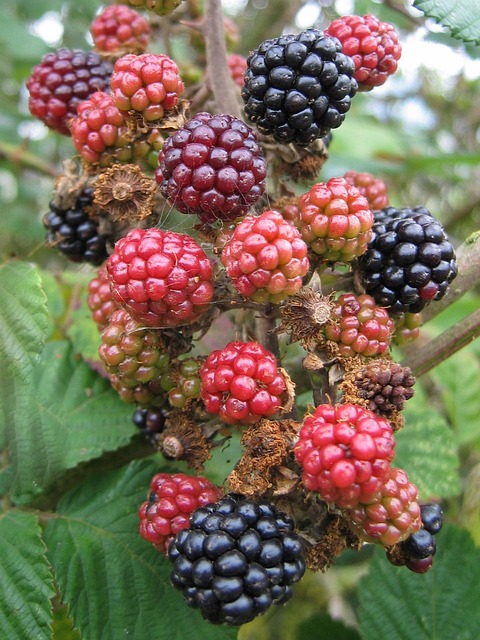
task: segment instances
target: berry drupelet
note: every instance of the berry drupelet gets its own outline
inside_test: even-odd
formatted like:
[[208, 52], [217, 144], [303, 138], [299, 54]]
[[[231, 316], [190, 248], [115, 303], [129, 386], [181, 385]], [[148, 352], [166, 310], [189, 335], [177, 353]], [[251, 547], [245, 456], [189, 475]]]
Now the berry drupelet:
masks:
[[157, 550], [166, 555], [169, 545], [178, 533], [189, 526], [190, 515], [197, 509], [218, 500], [222, 490], [205, 478], [192, 476], [181, 473], [172, 474], [160, 473], [154, 476], [151, 481], [149, 498], [139, 508], [140, 529], [141, 536], [146, 540], [152, 543]]
[[341, 45], [337, 38], [329, 36], [317, 29], [309, 29], [297, 35], [290, 34], [264, 41], [248, 58], [242, 91], [246, 117], [253, 122], [262, 134], [271, 135], [280, 143], [295, 142], [300, 145], [308, 145], [316, 139], [324, 137], [332, 129], [341, 125], [357, 90], [357, 83], [353, 76], [355, 69], [353, 60], [342, 52]]
[[182, 213], [198, 215], [202, 222], [229, 221], [246, 214], [265, 191], [266, 163], [253, 130], [239, 119], [229, 115], [211, 115], [205, 111], [197, 114], [165, 141], [159, 159], [159, 166], [155, 175], [162, 194], [172, 206]]
[[203, 617], [214, 624], [241, 625], [264, 613], [273, 604], [281, 605], [289, 600], [293, 593], [292, 585], [304, 577], [305, 565], [301, 543], [295, 532], [293, 520], [266, 500], [256, 501], [234, 494], [228, 494], [217, 502], [195, 510], [191, 515], [189, 528], [180, 532], [169, 547], [168, 556], [173, 563], [171, 583], [181, 591], [188, 606], [199, 609]]
[[285, 378], [279, 369], [275, 356], [269, 351], [257, 342], [245, 342], [236, 341], [228, 343], [223, 349], [212, 351], [200, 369], [200, 375], [202, 383], [201, 397], [208, 412], [219, 415], [220, 420], [228, 424], [246, 424], [258, 422], [261, 418], [274, 415], [282, 406], [282, 397], [286, 390]]
[[324, 500], [342, 508], [353, 508], [359, 504], [368, 503], [381, 495], [384, 482], [388, 479], [390, 472], [390, 463], [394, 456], [394, 441], [392, 428], [388, 422], [372, 412], [357, 405], [347, 403], [338, 405], [322, 404], [317, 406], [313, 414], [306, 416], [299, 434], [299, 439], [295, 447], [295, 457], [303, 471], [302, 481], [306, 488], [312, 491], [317, 491]]
[[124, 237], [119, 240], [107, 262], [107, 271], [113, 297], [119, 305], [127, 309], [139, 323], [152, 327], [173, 327], [190, 324], [207, 311], [213, 296], [213, 266], [211, 261], [197, 242], [189, 236], [171, 231], [152, 228], [145, 230], [137, 228], [132, 230]]
[[110, 5], [102, 10], [100, 14], [92, 21], [90, 29], [95, 48], [101, 53], [121, 55], [128, 53], [143, 53], [149, 44], [150, 27], [148, 21], [137, 12], [124, 5]]
[[43, 216], [43, 223], [47, 231], [46, 241], [48, 245], [56, 248], [72, 262], [85, 262], [95, 265], [102, 263], [107, 257], [106, 241], [107, 237], [99, 233], [98, 222], [89, 216], [88, 209], [93, 204], [93, 187], [84, 187], [78, 196], [73, 207], [63, 209], [50, 201], [50, 210]]
[[44, 122], [47, 127], [63, 135], [70, 135], [69, 123], [77, 114], [77, 107], [80, 102], [86, 99], [96, 91], [108, 91], [112, 69], [111, 63], [101, 58], [99, 54], [93, 51], [87, 52], [62, 48], [54, 52], [46, 54], [42, 59], [41, 63], [34, 68], [26, 84], [29, 94], [29, 107], [31, 114]]
[[357, 81], [359, 90], [367, 91], [374, 87], [384, 84], [388, 77], [396, 71], [401, 54], [401, 48], [396, 31], [392, 25], [381, 21], [373, 15], [367, 15], [363, 17], [355, 15], [347, 15], [334, 20], [328, 27], [325, 33], [335, 37], [341, 42], [343, 53], [353, 59], [355, 66], [355, 72], [354, 77]]
[[351, 170], [345, 173], [343, 177], [350, 185], [355, 186], [366, 199], [371, 210], [374, 211], [382, 209], [388, 206], [389, 202], [387, 188], [384, 181], [367, 172], [359, 172]]
[[248, 216], [236, 225], [232, 238], [226, 243], [221, 256], [222, 262], [226, 268], [227, 273], [236, 289], [243, 296], [259, 302], [267, 302], [278, 303], [297, 292], [302, 287], [302, 279], [307, 273], [310, 264], [307, 255], [308, 249], [299, 232], [292, 224], [285, 220], [280, 212], [267, 210], [257, 217]]
[[440, 300], [444, 295], [449, 285], [457, 274], [457, 269], [454, 250], [440, 223], [423, 207], [396, 209], [392, 207], [387, 208], [375, 213], [375, 222], [372, 228], [373, 235], [366, 252], [359, 259], [360, 276], [367, 293], [373, 296], [378, 305], [389, 308], [392, 313], [408, 312], [417, 314], [432, 300]]
[[100, 332], [105, 328], [112, 313], [118, 308], [118, 304], [113, 299], [107, 275], [106, 265], [102, 264], [99, 269], [96, 276], [88, 283], [88, 291], [87, 304], [91, 312], [92, 317]]
[[349, 262], [364, 253], [371, 238], [371, 230], [374, 220], [373, 214], [366, 199], [355, 186], [350, 185], [344, 178], [340, 177], [314, 184], [309, 191], [301, 196], [298, 201], [298, 213], [295, 217], [294, 221], [304, 240], [314, 253], [321, 256], [324, 261], [331, 262], [338, 261]]

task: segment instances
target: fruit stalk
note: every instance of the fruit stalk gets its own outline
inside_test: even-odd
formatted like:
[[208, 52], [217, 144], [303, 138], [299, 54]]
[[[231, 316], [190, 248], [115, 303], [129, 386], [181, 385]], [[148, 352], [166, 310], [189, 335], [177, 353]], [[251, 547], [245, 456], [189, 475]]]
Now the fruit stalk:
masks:
[[205, 19], [203, 28], [206, 46], [207, 66], [209, 79], [216, 102], [218, 113], [230, 114], [242, 120], [242, 115], [235, 94], [235, 87], [228, 68], [226, 47], [225, 42], [222, 6], [220, 0], [207, 0], [205, 4]]

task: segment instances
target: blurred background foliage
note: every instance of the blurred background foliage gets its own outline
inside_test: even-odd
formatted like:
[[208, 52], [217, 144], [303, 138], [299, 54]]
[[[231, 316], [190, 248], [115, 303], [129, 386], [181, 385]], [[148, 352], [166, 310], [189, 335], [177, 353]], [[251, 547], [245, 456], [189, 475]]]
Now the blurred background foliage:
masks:
[[[343, 126], [333, 132], [329, 159], [318, 178], [323, 180], [350, 170], [368, 171], [385, 180], [393, 206], [427, 206], [444, 224], [453, 242], [457, 245], [480, 227], [480, 48], [454, 40], [446, 31], [401, 0], [225, 0], [224, 11], [238, 27], [240, 36], [233, 50], [244, 55], [266, 38], [312, 26], [325, 27], [338, 15], [371, 13], [397, 27], [404, 50], [398, 72], [382, 87], [356, 97]], [[0, 24], [0, 208], [2, 216], [0, 239], [0, 261], [16, 256], [33, 261], [49, 272], [70, 270], [83, 278], [94, 271], [89, 267], [73, 265], [44, 246], [43, 214], [47, 211], [55, 176], [61, 172], [61, 161], [74, 155], [70, 139], [50, 132], [29, 114], [25, 80], [44, 54], [61, 46], [90, 49], [89, 24], [102, 5], [96, 0], [36, 0], [30, 3], [17, 1], [3, 6]], [[453, 432], [454, 446], [460, 457], [460, 474], [441, 497], [448, 499], [448, 519], [468, 528], [476, 542], [480, 543], [480, 421], [478, 403], [480, 372], [480, 349], [478, 341], [449, 360], [423, 380], [412, 403], [417, 410], [429, 412], [432, 393], [436, 399], [433, 408]], [[372, 551], [369, 547], [360, 553], [344, 553], [332, 571], [308, 575], [296, 588], [295, 597], [288, 607], [276, 610], [240, 629], [241, 640], [303, 640], [329, 638], [337, 640], [358, 640], [359, 579], [367, 573]], [[195, 79], [202, 75], [204, 63], [182, 26], [173, 18], [155, 20], [157, 38], [149, 50], [171, 52], [184, 71]], [[434, 336], [480, 305], [478, 293], [473, 292], [429, 323], [425, 335]], [[64, 608], [58, 603], [53, 633], [56, 640], [77, 639]], [[423, 576], [408, 575], [406, 593], [413, 603]], [[379, 636], [369, 635], [369, 618], [365, 614], [360, 623], [364, 638], [384, 640]], [[185, 0], [190, 15], [201, 14], [201, 0]], [[381, 550], [376, 550], [373, 570], [382, 573]], [[451, 488], [462, 480], [462, 495]], [[214, 475], [221, 463], [213, 461], [210, 471]], [[453, 558], [457, 548], [452, 544], [449, 557]], [[299, 358], [292, 353], [292, 364]], [[408, 454], [404, 466], [409, 470]], [[365, 593], [369, 594], [367, 575]]]

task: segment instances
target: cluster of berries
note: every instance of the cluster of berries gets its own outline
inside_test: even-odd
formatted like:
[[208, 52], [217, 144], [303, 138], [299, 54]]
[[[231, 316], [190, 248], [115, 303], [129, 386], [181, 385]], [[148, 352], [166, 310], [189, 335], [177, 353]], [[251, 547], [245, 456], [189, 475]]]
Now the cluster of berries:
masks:
[[[431, 505], [420, 507], [417, 489], [403, 469], [392, 467], [395, 445], [393, 419], [412, 395], [414, 379], [410, 370], [387, 359], [392, 339], [409, 340], [418, 333], [419, 313], [429, 301], [441, 299], [456, 274], [455, 254], [439, 222], [425, 208], [399, 209], [389, 206], [385, 183], [369, 174], [353, 172], [315, 184], [292, 204], [259, 212], [252, 209], [268, 202], [264, 137], [277, 144], [307, 147], [321, 138], [327, 147], [331, 131], [341, 125], [358, 89], [366, 91], [381, 84], [396, 70], [401, 50], [394, 28], [370, 16], [346, 16], [334, 21], [325, 32], [314, 28], [264, 41], [246, 60], [235, 54], [228, 61], [249, 125], [233, 115], [200, 111], [185, 119], [184, 83], [172, 58], [147, 52], [150, 23], [130, 7], [112, 4], [99, 14], [90, 28], [96, 50], [87, 53], [63, 49], [45, 57], [29, 79], [30, 110], [51, 128], [71, 137], [89, 179], [72, 207], [53, 204], [44, 219], [49, 240], [71, 259], [101, 265], [88, 287], [88, 305], [101, 336], [99, 354], [104, 370], [122, 400], [136, 404], [132, 421], [156, 446], [164, 436], [190, 430], [195, 445], [252, 424], [262, 456], [267, 447], [260, 432], [288, 423], [290, 429], [281, 465], [296, 478], [295, 491], [316, 493], [326, 509], [341, 513], [356, 538], [384, 546], [391, 561], [421, 573], [430, 568], [441, 518]], [[225, 493], [204, 477], [157, 473], [139, 513], [141, 535], [172, 561], [171, 584], [182, 592], [185, 602], [215, 624], [239, 625], [290, 599], [293, 585], [306, 572], [308, 537], [302, 537], [294, 520], [262, 494], [251, 498], [235, 490]], [[186, 357], [196, 335], [206, 333], [220, 312], [239, 306], [258, 310], [264, 319], [289, 318], [292, 340], [300, 340], [327, 372], [332, 360], [343, 372], [342, 404], [321, 403], [294, 428], [290, 414], [293, 384], [274, 353], [256, 340], [234, 340], [204, 356]], [[153, 215], [156, 200], [182, 214], [197, 216], [198, 223], [191, 235], [147, 224], [121, 227], [111, 211], [112, 235], [101, 234], [96, 214], [102, 171], [130, 163], [146, 171], [153, 152], [155, 174], [150, 178], [129, 172], [133, 184], [113, 184], [114, 196], [104, 202], [127, 201], [148, 190]], [[305, 284], [338, 263], [353, 281], [356, 293], [347, 290], [336, 297], [323, 297]], [[156, 0], [130, 0], [130, 4], [163, 15], [179, 3]]]

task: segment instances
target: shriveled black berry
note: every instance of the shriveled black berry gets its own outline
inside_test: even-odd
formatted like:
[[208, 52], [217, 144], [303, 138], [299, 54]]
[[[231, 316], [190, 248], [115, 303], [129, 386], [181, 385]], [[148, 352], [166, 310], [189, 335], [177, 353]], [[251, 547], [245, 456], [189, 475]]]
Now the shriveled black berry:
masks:
[[358, 86], [354, 78], [355, 66], [352, 59], [342, 53], [339, 41], [317, 29], [309, 29], [296, 36], [291, 34], [264, 41], [248, 58], [242, 95], [245, 105], [245, 115], [255, 124], [261, 133], [273, 136], [279, 143], [295, 142], [300, 145], [308, 145], [316, 139], [326, 136], [332, 128], [337, 128], [343, 121]]
[[202, 507], [193, 512], [190, 519], [190, 527], [180, 532], [172, 542], [169, 549], [169, 558], [173, 563], [171, 583], [181, 591], [187, 604], [192, 607], [199, 608], [204, 618], [215, 624], [241, 625], [264, 613], [273, 603], [282, 604], [292, 597], [292, 585], [304, 575], [305, 567], [301, 542], [295, 533], [293, 520], [285, 514], [277, 511], [274, 505], [264, 500], [256, 502], [236, 494], [229, 494], [216, 503]]
[[360, 257], [358, 262], [361, 279], [367, 293], [371, 295], [379, 305], [388, 307], [391, 313], [409, 312], [418, 313], [432, 300], [439, 300], [445, 293], [449, 285], [457, 274], [454, 250], [441, 225], [425, 207], [396, 209], [395, 207], [387, 207], [382, 210], [374, 212], [375, 221], [372, 230], [372, 238], [365, 253]]
[[443, 514], [440, 505], [436, 503], [430, 503], [432, 504], [421, 505], [421, 517], [424, 529], [433, 535], [437, 534], [441, 530], [443, 523]]
[[165, 418], [166, 420], [165, 412], [157, 408], [151, 409], [143, 407], [137, 407], [133, 413], [132, 420], [134, 424], [139, 430], [140, 434], [155, 441], [156, 437], [163, 429], [165, 425]]
[[99, 233], [97, 221], [90, 218], [87, 209], [93, 202], [93, 188], [85, 187], [81, 192], [72, 208], [62, 209], [50, 201], [50, 210], [43, 216], [43, 224], [47, 230], [46, 241], [48, 245], [56, 248], [72, 262], [86, 262], [95, 265], [101, 264], [107, 257], [106, 241], [107, 237]]

